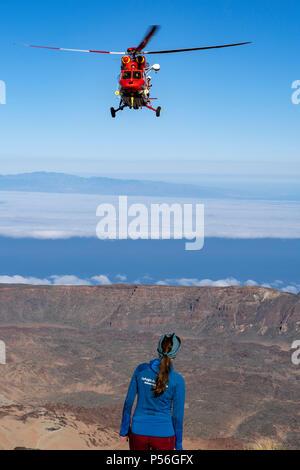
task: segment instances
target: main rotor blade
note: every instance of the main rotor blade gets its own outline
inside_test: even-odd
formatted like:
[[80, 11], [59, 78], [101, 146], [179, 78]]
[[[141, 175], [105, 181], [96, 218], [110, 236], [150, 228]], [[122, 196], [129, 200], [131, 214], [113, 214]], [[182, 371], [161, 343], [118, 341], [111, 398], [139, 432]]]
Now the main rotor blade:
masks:
[[159, 26], [158, 25], [155, 25], [151, 26], [148, 32], [142, 41], [138, 46], [135, 51], [138, 52], [142, 51], [146, 46], [152, 37], [156, 32], [159, 28]]
[[22, 44], [14, 44], [18, 46], [37, 48], [46, 49], [65, 51], [76, 52], [95, 53], [114, 54], [118, 54], [123, 55], [126, 53], [124, 52], [115, 52], [109, 51], [89, 50], [73, 49], [63, 48], [53, 47], [36, 45]]
[[242, 43], [230, 44], [214, 46], [204, 47], [194, 48], [178, 49], [172, 50], [152, 51], [143, 51], [143, 54], [157, 54], [174, 53], [192, 51], [205, 50], [212, 49], [216, 49], [230, 47], [239, 46], [253, 43], [251, 42], [244, 42]]

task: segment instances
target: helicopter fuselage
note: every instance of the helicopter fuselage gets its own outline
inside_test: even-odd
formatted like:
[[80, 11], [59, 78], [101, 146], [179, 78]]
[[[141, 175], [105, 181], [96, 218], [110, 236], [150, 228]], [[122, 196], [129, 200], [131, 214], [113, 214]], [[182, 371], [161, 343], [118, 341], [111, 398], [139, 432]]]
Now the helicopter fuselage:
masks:
[[124, 103], [128, 106], [136, 109], [145, 105], [150, 102], [149, 94], [150, 80], [146, 73], [149, 68], [149, 64], [145, 60], [144, 56], [131, 57], [128, 55], [122, 56], [121, 65], [121, 73], [119, 83], [119, 94]]

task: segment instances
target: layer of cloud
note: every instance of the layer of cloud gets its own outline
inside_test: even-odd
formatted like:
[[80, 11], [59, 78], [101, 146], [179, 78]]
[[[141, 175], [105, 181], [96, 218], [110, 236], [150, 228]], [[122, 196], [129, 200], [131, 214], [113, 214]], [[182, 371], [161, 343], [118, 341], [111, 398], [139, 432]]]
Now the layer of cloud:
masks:
[[90, 279], [98, 284], [101, 285], [107, 285], [112, 284], [112, 283], [109, 278], [105, 275], [100, 275], [96, 276], [94, 276]]
[[8, 276], [10, 275], [2, 275], [0, 278], [0, 284], [18, 284], [41, 285], [71, 286], [78, 286], [101, 285], [107, 285], [111, 284], [110, 279], [105, 275], [101, 275], [90, 277], [92, 278], [83, 279], [75, 275], [52, 275], [47, 278], [26, 277], [18, 275]]
[[178, 279], [176, 283], [181, 286], [197, 286], [201, 287], [205, 286], [220, 287], [239, 286], [241, 283], [237, 280], [233, 278], [229, 278], [221, 280], [217, 280], [215, 281], [208, 279], [199, 280], [194, 278], [195, 279], [191, 279], [183, 278], [182, 279]]
[[0, 276], [0, 284], [21, 284], [42, 285], [50, 285], [53, 283], [48, 279], [41, 279], [33, 277], [25, 277], [18, 275], [9, 276], [7, 275], [4, 275]]
[[81, 279], [74, 275], [54, 275], [49, 277], [52, 282], [53, 285], [72, 286], [87, 285], [91, 285], [91, 283], [89, 280]]
[[52, 275], [46, 278], [27, 277], [19, 275], [4, 275], [0, 276], [0, 284], [18, 284], [41, 285], [81, 286], [110, 285], [114, 283], [125, 282], [131, 284], [167, 286], [220, 287], [243, 286], [261, 286], [261, 287], [277, 289], [287, 293], [296, 294], [300, 294], [300, 282], [293, 282], [286, 284], [280, 280], [276, 280], [272, 282], [259, 283], [254, 280], [250, 280], [242, 281], [232, 277], [216, 280], [207, 279], [187, 278], [169, 279], [155, 280], [147, 275], [140, 277], [142, 279], [128, 280], [126, 275], [122, 274], [115, 275], [112, 280], [105, 274], [100, 274], [83, 279], [75, 275], [65, 274], [67, 275]]
[[155, 282], [156, 285], [166, 286], [170, 285], [187, 286], [210, 287], [222, 287], [241, 286], [245, 286], [249, 287], [258, 286], [280, 290], [284, 292], [295, 294], [300, 293], [300, 283], [295, 282], [285, 286], [283, 281], [277, 280], [273, 282], [265, 283], [259, 283], [253, 280], [240, 281], [232, 277], [227, 278], [219, 280], [203, 279], [188, 278], [172, 279], [168, 279], [160, 280]]
[[296, 285], [289, 285], [281, 289], [284, 292], [295, 294], [298, 294], [300, 291], [300, 284]]
[[[118, 198], [113, 196], [74, 194], [29, 193], [0, 191], [1, 202], [0, 207], [0, 235], [9, 237], [20, 238], [27, 237], [39, 239], [64, 239], [74, 237], [96, 237], [96, 226], [100, 219], [96, 214], [96, 210], [99, 204], [109, 203], [118, 208]], [[300, 201], [284, 201], [227, 200], [215, 199], [199, 200], [179, 198], [164, 198], [128, 197], [128, 204], [137, 203], [143, 204], [149, 209], [151, 203], [160, 204], [164, 203], [171, 204], [176, 203], [201, 204], [205, 204], [205, 236], [223, 238], [300, 238]]]

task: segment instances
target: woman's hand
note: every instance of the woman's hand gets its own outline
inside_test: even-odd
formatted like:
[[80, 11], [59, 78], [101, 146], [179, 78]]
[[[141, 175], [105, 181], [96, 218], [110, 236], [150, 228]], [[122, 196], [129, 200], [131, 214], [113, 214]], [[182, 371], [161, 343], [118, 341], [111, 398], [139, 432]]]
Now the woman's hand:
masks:
[[124, 442], [128, 442], [128, 436], [120, 436], [121, 440]]

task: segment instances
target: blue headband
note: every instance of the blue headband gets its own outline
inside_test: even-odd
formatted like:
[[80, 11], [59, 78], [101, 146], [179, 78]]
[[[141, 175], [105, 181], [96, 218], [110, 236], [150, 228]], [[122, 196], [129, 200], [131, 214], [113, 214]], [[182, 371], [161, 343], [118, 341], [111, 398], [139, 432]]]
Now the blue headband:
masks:
[[[180, 339], [177, 337], [175, 333], [171, 334], [165, 334], [161, 337], [159, 341], [157, 350], [159, 354], [160, 357], [166, 356], [170, 358], [170, 359], [175, 358], [179, 350], [181, 343]], [[168, 338], [172, 338], [173, 340], [173, 345], [171, 351], [168, 353], [164, 353], [162, 350], [162, 344], [163, 340], [167, 337]]]

